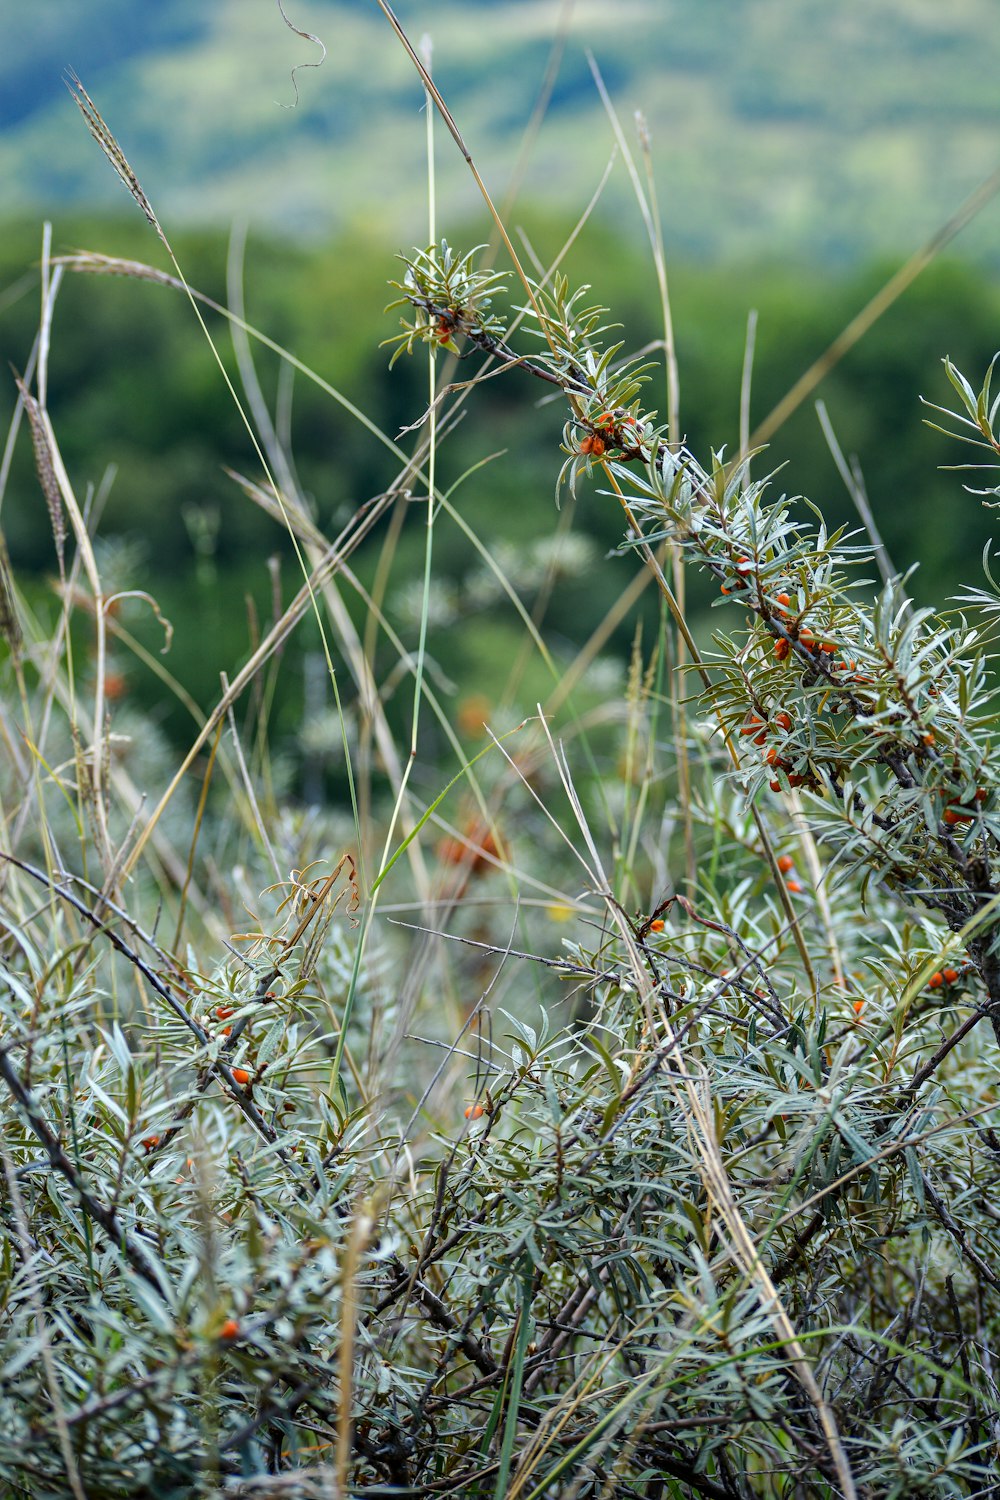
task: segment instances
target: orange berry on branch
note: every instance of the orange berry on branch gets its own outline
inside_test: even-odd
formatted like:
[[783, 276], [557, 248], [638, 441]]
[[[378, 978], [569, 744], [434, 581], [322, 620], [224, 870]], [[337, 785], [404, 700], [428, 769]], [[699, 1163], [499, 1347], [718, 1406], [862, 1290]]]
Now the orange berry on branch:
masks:
[[803, 888], [800, 882], [796, 880], [788, 880], [786, 883], [786, 889], [791, 893], [802, 893]]
[[784, 874], [788, 874], [794, 869], [795, 865], [794, 858], [790, 855], [782, 855], [777, 860], [777, 866], [780, 872]]
[[787, 732], [791, 730], [793, 721], [790, 715], [785, 711], [780, 711], [775, 716], [775, 723], [782, 729]]
[[774, 644], [774, 654], [779, 661], [784, 661], [789, 655], [791, 648], [791, 643], [787, 638], [779, 637]]
[[943, 973], [935, 972], [930, 977], [928, 981], [928, 987], [932, 989], [940, 988], [944, 983]]
[[944, 969], [941, 973], [945, 984], [950, 985], [954, 984], [959, 979], [959, 972], [955, 969], [950, 967]]
[[226, 1019], [234, 1014], [234, 1006], [217, 1006], [215, 1010], [215, 1015], [217, 1019], [222, 1020]]
[[141, 1144], [147, 1153], [153, 1150], [160, 1143], [160, 1136], [154, 1134], [142, 1139]]
[[485, 1114], [485, 1110], [482, 1104], [477, 1103], [472, 1105], [467, 1106], [464, 1112], [465, 1118], [474, 1120], [480, 1118]]
[[653, 919], [649, 924], [649, 932], [659, 933], [663, 931], [665, 927], [665, 922], [661, 919]]
[[233, 1340], [239, 1336], [240, 1330], [238, 1322], [233, 1319], [227, 1319], [223, 1324], [219, 1332], [219, 1338], [223, 1340], [229, 1341]]
[[752, 572], [755, 565], [750, 560], [742, 556], [736, 560], [735, 567], [737, 576], [726, 585], [723, 585], [721, 590], [724, 594], [728, 594], [733, 590], [747, 588], [746, 579], [740, 575]]
[[604, 454], [606, 446], [605, 441], [600, 437], [594, 434], [588, 434], [579, 442], [578, 451], [584, 455], [599, 458]]
[[248, 1070], [240, 1067], [234, 1067], [232, 1070], [232, 1076], [236, 1083], [242, 1086], [246, 1086], [250, 1083], [251, 1075]]

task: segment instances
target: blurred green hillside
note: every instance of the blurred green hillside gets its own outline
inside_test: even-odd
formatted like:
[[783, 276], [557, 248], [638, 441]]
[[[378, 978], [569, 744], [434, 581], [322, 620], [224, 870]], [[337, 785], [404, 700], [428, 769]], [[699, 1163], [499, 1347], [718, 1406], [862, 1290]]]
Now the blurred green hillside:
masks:
[[[397, 13], [414, 40], [431, 35], [435, 73], [491, 189], [503, 197], [562, 17], [567, 32], [548, 113], [527, 163], [521, 196], [575, 215], [593, 192], [612, 149], [612, 135], [586, 61], [592, 49], [627, 130], [638, 108], [650, 121], [669, 249], [682, 258], [776, 258], [836, 262], [907, 251], [931, 232], [1000, 160], [1000, 36], [993, 0], [792, 0], [584, 0], [559, 5], [553, 0], [400, 0]], [[320, 36], [330, 51], [321, 68], [298, 72], [298, 108], [290, 70], [318, 58], [318, 48], [287, 31], [272, 0], [160, 0], [145, 6], [129, 0], [34, 0], [30, 6], [6, 6], [0, 52], [0, 201], [6, 209], [115, 208], [121, 191], [82, 129], [60, 80], [64, 67], [75, 67], [116, 133], [165, 223], [217, 223], [247, 215], [257, 228], [318, 237], [353, 226], [409, 244], [423, 222], [424, 143], [421, 90], [410, 65], [373, 0], [297, 0], [290, 18]], [[480, 211], [466, 168], [442, 132], [439, 188], [444, 219]], [[621, 164], [606, 190], [604, 212], [636, 218]], [[996, 212], [963, 241], [964, 253], [995, 258]]]

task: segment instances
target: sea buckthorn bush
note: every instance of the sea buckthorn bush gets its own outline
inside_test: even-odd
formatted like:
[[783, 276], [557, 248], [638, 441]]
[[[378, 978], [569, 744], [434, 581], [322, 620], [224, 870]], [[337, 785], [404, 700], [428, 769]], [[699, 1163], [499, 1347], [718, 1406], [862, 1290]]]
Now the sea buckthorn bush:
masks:
[[[646, 405], [652, 368], [628, 358], [598, 308], [561, 276], [524, 278], [524, 305], [503, 316], [504, 278], [439, 242], [410, 256], [397, 287], [404, 322], [396, 347], [543, 386], [566, 403], [556, 496], [583, 493], [621, 512], [621, 556], [650, 575], [663, 603], [657, 638], [640, 638], [616, 698], [581, 712], [556, 662], [551, 704], [494, 729], [471, 755], [452, 731], [453, 772], [425, 764], [411, 785], [421, 708], [452, 728], [424, 637], [414, 653], [370, 594], [371, 616], [397, 653], [386, 679], [414, 685], [414, 741], [393, 740], [375, 657], [343, 603], [352, 548], [400, 495], [446, 506], [432, 463], [453, 390], [443, 385], [391, 496], [376, 496], [335, 539], [323, 535], [278, 447], [262, 440], [263, 479], [240, 484], [295, 537], [304, 584], [223, 691], [175, 773], [148, 759], [141, 723], [124, 736], [107, 663], [151, 597], [104, 586], [100, 551], [62, 459], [45, 394], [46, 339], [20, 402], [53, 528], [59, 574], [51, 620], [29, 606], [3, 557], [0, 616], [4, 637], [0, 1207], [0, 1473], [11, 1496], [476, 1496], [938, 1497], [993, 1493], [1000, 1414], [997, 1392], [1000, 965], [993, 647], [999, 606], [991, 577], [940, 612], [915, 607], [872, 536], [828, 531], [816, 509], [780, 494], [761, 453], [691, 454], [679, 433], [674, 388], [666, 421]], [[270, 777], [260, 697], [241, 722], [234, 709], [304, 618], [321, 627], [344, 737], [354, 815], [297, 806]], [[957, 400], [933, 417], [996, 457], [995, 401], [947, 366]], [[184, 276], [82, 254], [55, 265], [44, 255], [46, 329], [63, 274], [114, 271], [185, 291]], [[135, 195], [135, 177], [85, 93], [87, 120]], [[709, 624], [686, 605], [686, 574], [709, 580]], [[504, 684], [482, 682], [476, 734]]]

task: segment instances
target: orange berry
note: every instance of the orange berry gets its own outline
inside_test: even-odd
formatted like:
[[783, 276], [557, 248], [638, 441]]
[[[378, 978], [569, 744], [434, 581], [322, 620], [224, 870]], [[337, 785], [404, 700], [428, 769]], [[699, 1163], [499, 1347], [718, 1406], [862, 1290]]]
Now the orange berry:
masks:
[[815, 647], [815, 639], [811, 631], [807, 628], [803, 628], [800, 632], [798, 637], [799, 643], [806, 651], [812, 651]]
[[853, 1007], [855, 1014], [859, 1015], [863, 1009], [864, 1005], [864, 1000], [860, 999], [853, 1002]]
[[790, 873], [794, 868], [794, 860], [792, 856], [788, 855], [781, 855], [777, 861], [777, 866], [780, 872], [784, 874]]
[[774, 654], [779, 661], [785, 660], [788, 656], [791, 648], [789, 640], [783, 637], [779, 637], [775, 642], [774, 647]]
[[944, 823], [950, 826], [954, 826], [971, 820], [972, 814], [950, 807], [944, 811], [943, 818]]
[[476, 818], [471, 818], [465, 822], [463, 830], [467, 843], [447, 836], [438, 843], [436, 851], [440, 859], [446, 863], [464, 867], [470, 875], [479, 874], [490, 868], [491, 858], [499, 857], [499, 849], [492, 831]]
[[787, 608], [790, 604], [790, 596], [785, 592], [781, 592], [776, 595], [776, 602], [779, 607], [778, 613], [785, 613]]
[[935, 972], [931, 976], [928, 982], [928, 987], [933, 989], [940, 988], [944, 982], [943, 974], [939, 972]]
[[151, 1151], [159, 1145], [160, 1139], [159, 1135], [154, 1134], [142, 1139], [141, 1144], [147, 1153]]
[[954, 984], [957, 980], [959, 976], [957, 969], [950, 967], [941, 971], [944, 982], [948, 985]]
[[662, 919], [654, 919], [649, 924], [649, 931], [657, 933], [662, 932], [666, 926]]
[[974, 799], [977, 803], [982, 804], [988, 800], [988, 790], [982, 787], [978, 787], [974, 795]]
[[492, 712], [492, 704], [485, 695], [475, 693], [461, 700], [458, 705], [456, 717], [457, 725], [463, 734], [479, 738], [483, 737], [485, 726]]
[[605, 452], [606, 445], [603, 439], [593, 434], [588, 434], [579, 442], [579, 453], [599, 459]]
[[479, 1119], [486, 1113], [483, 1105], [477, 1103], [472, 1105], [467, 1106], [464, 1112], [466, 1119]]
[[238, 1322], [230, 1318], [225, 1321], [219, 1332], [218, 1338], [229, 1341], [233, 1340], [239, 1336], [240, 1330]]
[[751, 714], [747, 722], [741, 727], [740, 732], [741, 736], [749, 736], [758, 733], [761, 727], [765, 725], [765, 721], [755, 714]]
[[836, 643], [832, 642], [821, 642], [819, 647], [820, 651], [829, 654], [835, 653], [837, 649]]
[[436, 852], [439, 859], [448, 864], [462, 864], [466, 856], [466, 849], [460, 840], [445, 836], [439, 841], [436, 847]]
[[746, 580], [739, 575], [753, 571], [753, 563], [747, 558], [737, 558], [735, 565], [737, 576], [727, 585], [722, 586], [722, 592], [728, 594], [733, 590], [747, 588]]
[[245, 1069], [240, 1067], [234, 1067], [232, 1070], [232, 1075], [235, 1081], [240, 1085], [245, 1086], [249, 1084], [251, 1076], [249, 1072]]
[[215, 1015], [217, 1019], [222, 1020], [226, 1019], [234, 1014], [234, 1007], [230, 1006], [218, 1006], [215, 1010]]
[[770, 789], [775, 792], [781, 792], [781, 783], [777, 780], [770, 780], [769, 785]]
[[224, 1037], [229, 1037], [232, 1033], [232, 1026], [227, 1026], [222, 1029], [220, 1034]]
[[481, 874], [493, 867], [490, 861], [499, 857], [499, 848], [495, 838], [488, 827], [473, 817], [465, 823], [465, 841], [455, 838], [443, 838], [438, 844], [438, 858], [446, 864], [462, 865], [467, 874]]
[[775, 716], [775, 723], [782, 729], [787, 732], [791, 730], [792, 726], [792, 720], [790, 715], [785, 711], [780, 711]]
[[786, 889], [791, 893], [801, 893], [803, 889], [801, 883], [796, 880], [788, 880], [786, 883]]
[[935, 743], [935, 734], [931, 731], [927, 731], [922, 737], [924, 745], [933, 746]]

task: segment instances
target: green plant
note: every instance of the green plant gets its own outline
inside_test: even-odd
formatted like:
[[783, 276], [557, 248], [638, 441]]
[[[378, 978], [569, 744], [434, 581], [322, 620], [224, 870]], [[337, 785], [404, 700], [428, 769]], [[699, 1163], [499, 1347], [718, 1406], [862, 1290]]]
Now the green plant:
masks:
[[[1000, 1035], [992, 588], [971, 591], [952, 615], [914, 609], [897, 577], [876, 593], [863, 577], [876, 543], [827, 528], [753, 474], [759, 454], [700, 461], [677, 440], [677, 385], [668, 380], [668, 426], [643, 404], [651, 367], [609, 340], [603, 313], [559, 275], [524, 278], [525, 305], [499, 317], [500, 277], [434, 243], [406, 261], [398, 352], [429, 345], [432, 420], [409, 455], [363, 419], [401, 466], [397, 483], [328, 538], [299, 490], [242, 347], [243, 393], [264, 475], [239, 489], [294, 537], [303, 584], [222, 691], [179, 768], [165, 768], [108, 688], [109, 649], [130, 647], [129, 619], [153, 601], [114, 583], [62, 458], [46, 399], [48, 338], [20, 392], [61, 566], [52, 622], [31, 611], [0, 555], [0, 616], [13, 729], [4, 732], [2, 849], [0, 1473], [12, 1496], [456, 1495], [531, 1500], [552, 1496], [869, 1497], [991, 1493], [1000, 1410], [990, 1354], [998, 1332], [996, 1052], [981, 1023]], [[589, 478], [623, 517], [622, 553], [648, 571], [662, 595], [661, 630], [636, 646], [626, 682], [590, 700], [576, 690], [595, 654], [560, 663], [494, 556], [482, 560], [525, 628], [496, 700], [495, 732], [472, 757], [462, 743], [490, 708], [452, 714], [434, 659], [430, 541], [415, 651], [407, 648], [385, 603], [400, 504], [420, 485], [428, 520], [457, 513], [433, 476], [459, 390], [436, 383], [441, 350], [536, 378], [567, 401], [557, 494]], [[320, 638], [353, 801], [350, 812], [299, 809], [284, 795], [268, 745], [268, 677], [289, 634], [308, 619]], [[709, 577], [723, 621], [710, 644], [683, 600], [686, 567]], [[991, 400], [953, 373], [964, 421], [996, 453]], [[351, 574], [352, 552], [381, 517], [388, 533], [372, 590]], [[384, 705], [401, 679], [415, 685], [410, 743], [394, 739]], [[88, 96], [89, 125], [161, 234], [154, 212]], [[526, 649], [551, 684], [540, 712], [519, 703]], [[433, 714], [451, 766], [424, 755], [420, 715]], [[61, 274], [45, 252], [43, 330], [49, 329]], [[176, 262], [170, 275], [131, 263], [128, 274], [193, 293]], [[73, 270], [127, 269], [79, 255]], [[360, 627], [341, 591], [365, 606]]]

